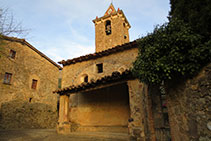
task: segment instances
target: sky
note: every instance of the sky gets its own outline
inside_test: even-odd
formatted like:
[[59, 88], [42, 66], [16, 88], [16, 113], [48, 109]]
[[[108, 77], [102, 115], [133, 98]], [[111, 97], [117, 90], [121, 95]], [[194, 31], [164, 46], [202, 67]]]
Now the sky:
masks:
[[117, 10], [118, 8], [122, 9], [129, 22], [131, 26], [129, 31], [130, 41], [132, 41], [144, 36], [153, 31], [154, 27], [159, 24], [162, 24], [168, 21], [167, 17], [169, 12], [170, 8], [169, 0], [0, 0], [0, 8], [4, 9], [8, 8], [10, 13], [12, 13], [17, 23], [21, 23], [22, 27], [27, 30], [27, 34], [21, 38], [25, 38], [29, 43], [42, 52], [50, 58], [56, 62], [60, 61], [74, 58], [91, 53], [95, 53], [95, 30], [94, 23], [91, 21], [97, 17], [95, 16], [102, 17], [108, 8], [111, 2]]

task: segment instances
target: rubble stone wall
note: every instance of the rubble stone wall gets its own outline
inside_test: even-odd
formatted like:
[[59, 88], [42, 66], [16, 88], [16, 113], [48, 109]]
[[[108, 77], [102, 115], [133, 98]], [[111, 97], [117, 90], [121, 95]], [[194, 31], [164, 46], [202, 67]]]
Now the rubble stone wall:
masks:
[[[52, 92], [58, 88], [59, 69], [39, 54], [30, 48], [26, 45], [18, 42], [8, 41], [4, 41], [0, 48], [1, 49], [0, 56], [0, 94], [0, 108], [2, 103], [7, 102], [18, 99], [24, 101], [37, 102], [52, 105], [55, 111], [57, 106], [57, 95]], [[3, 83], [6, 71], [7, 72], [12, 74], [11, 83], [9, 84], [5, 84]], [[36, 89], [32, 89], [32, 79], [37, 80], [37, 85]], [[15, 50], [16, 54], [14, 59], [10, 57], [10, 50]]]
[[50, 128], [54, 128], [56, 127], [57, 119], [58, 114], [57, 113], [55, 110], [53, 110], [52, 106], [46, 104], [40, 103], [30, 103], [17, 100], [13, 100], [15, 101], [11, 101], [3, 103], [1, 107], [0, 116], [0, 129], [23, 129]]
[[195, 78], [187, 80], [187, 81], [180, 82], [179, 84], [173, 86], [169, 86], [172, 88], [168, 91], [168, 105], [167, 103], [170, 122], [172, 140], [174, 141], [189, 140], [193, 140], [206, 141], [211, 140], [211, 63], [204, 68], [202, 70]]
[[[54, 118], [58, 115], [56, 114], [57, 106], [57, 95], [52, 92], [58, 88], [59, 68], [47, 60], [42, 56], [30, 48], [26, 44], [13, 41], [1, 41], [0, 48], [0, 102], [1, 128], [44, 128], [55, 127], [55, 123]], [[5, 84], [4, 81], [6, 72], [12, 74], [11, 80], [11, 84]], [[33, 79], [37, 80], [37, 85], [36, 89], [32, 89], [32, 81]], [[10, 58], [10, 51], [12, 48], [16, 53], [15, 58]], [[13, 101], [15, 101], [20, 101], [17, 103]]]

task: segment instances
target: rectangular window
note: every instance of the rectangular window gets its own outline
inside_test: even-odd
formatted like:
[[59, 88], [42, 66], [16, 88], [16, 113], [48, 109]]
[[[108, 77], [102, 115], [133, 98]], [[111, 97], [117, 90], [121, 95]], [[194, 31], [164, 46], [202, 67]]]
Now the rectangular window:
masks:
[[62, 78], [59, 78], [58, 81], [58, 88], [61, 88], [62, 80]]
[[96, 64], [97, 68], [97, 71], [98, 73], [102, 73], [103, 71], [103, 64], [101, 62], [100, 64]]
[[13, 74], [9, 73], [6, 72], [5, 74], [3, 83], [6, 84], [11, 84], [12, 75]]
[[30, 88], [35, 89], [37, 88], [37, 80], [33, 79], [32, 80], [32, 87]]
[[16, 51], [12, 50], [10, 50], [10, 58], [15, 59]]

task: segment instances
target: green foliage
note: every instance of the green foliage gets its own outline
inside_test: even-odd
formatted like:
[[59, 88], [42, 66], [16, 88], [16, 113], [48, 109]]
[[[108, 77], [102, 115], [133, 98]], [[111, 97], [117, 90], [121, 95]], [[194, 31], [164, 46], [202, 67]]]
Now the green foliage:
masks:
[[209, 0], [170, 0], [171, 8], [171, 10], [169, 14], [170, 16], [170, 20], [173, 18], [177, 18], [182, 20], [190, 25], [194, 31], [195, 32], [205, 36], [208, 41], [211, 35], [211, 1]]
[[163, 81], [165, 81], [179, 77], [183, 76], [187, 77], [191, 77], [195, 75], [201, 68], [201, 67], [207, 63], [211, 60], [211, 41], [202, 44], [202, 36], [193, 32], [191, 28], [186, 24], [184, 24], [182, 20], [173, 19], [167, 24], [162, 25], [155, 28], [154, 32], [143, 38], [138, 41], [139, 45], [139, 54], [136, 61], [134, 62], [134, 66], [132, 70], [133, 74], [137, 77], [143, 82], [150, 84], [155, 84], [155, 83], [159, 84]]

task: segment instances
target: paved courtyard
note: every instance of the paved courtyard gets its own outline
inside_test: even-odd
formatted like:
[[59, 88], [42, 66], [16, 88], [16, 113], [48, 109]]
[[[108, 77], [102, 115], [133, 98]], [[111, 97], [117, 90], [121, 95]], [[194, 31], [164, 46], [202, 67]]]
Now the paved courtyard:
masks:
[[69, 135], [63, 135], [57, 134], [55, 129], [22, 129], [18, 130], [0, 130], [0, 141], [128, 141], [129, 139], [128, 135], [127, 134], [119, 133], [111, 133], [97, 132], [93, 133], [89, 132], [81, 133], [72, 133]]

